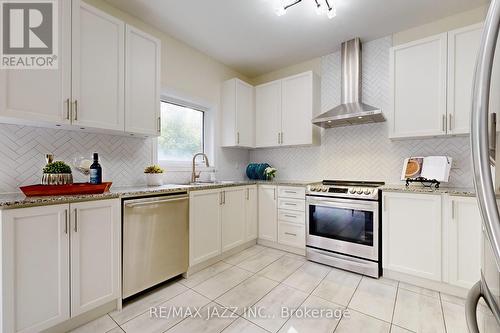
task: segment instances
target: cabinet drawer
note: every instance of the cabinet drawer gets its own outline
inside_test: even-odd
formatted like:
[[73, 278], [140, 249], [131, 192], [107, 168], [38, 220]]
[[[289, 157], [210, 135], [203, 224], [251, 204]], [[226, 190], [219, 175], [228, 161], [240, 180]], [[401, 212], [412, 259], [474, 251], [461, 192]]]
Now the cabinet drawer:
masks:
[[278, 214], [278, 220], [302, 225], [305, 225], [305, 216], [304, 212], [294, 211], [279, 209]]
[[285, 245], [302, 248], [305, 248], [305, 226], [300, 226], [296, 224], [284, 222], [280, 222], [278, 228], [278, 242]]
[[305, 200], [305, 188], [303, 187], [286, 187], [280, 186], [278, 189], [278, 197], [286, 198], [299, 199]]
[[299, 211], [304, 212], [305, 210], [305, 200], [294, 199], [284, 198], [279, 198], [278, 201], [278, 208], [281, 209]]

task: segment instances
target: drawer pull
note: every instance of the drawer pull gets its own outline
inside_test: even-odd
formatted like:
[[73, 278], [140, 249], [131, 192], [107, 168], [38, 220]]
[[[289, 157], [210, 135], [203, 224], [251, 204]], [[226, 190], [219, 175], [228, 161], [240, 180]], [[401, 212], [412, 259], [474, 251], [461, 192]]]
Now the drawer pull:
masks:
[[295, 191], [286, 190], [283, 192], [290, 194], [297, 194], [297, 192]]
[[285, 205], [292, 206], [297, 206], [297, 204], [293, 203], [284, 203]]
[[290, 215], [286, 214], [283, 216], [291, 218], [297, 218], [297, 216], [295, 215]]
[[293, 236], [297, 236], [297, 234], [293, 233], [285, 232], [285, 235]]

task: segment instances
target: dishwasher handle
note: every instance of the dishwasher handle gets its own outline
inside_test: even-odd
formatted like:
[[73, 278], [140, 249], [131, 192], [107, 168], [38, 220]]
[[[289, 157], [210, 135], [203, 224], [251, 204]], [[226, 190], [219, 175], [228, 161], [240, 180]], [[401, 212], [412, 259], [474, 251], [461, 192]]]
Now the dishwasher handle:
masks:
[[124, 205], [125, 207], [132, 208], [141, 206], [159, 204], [179, 201], [188, 200], [189, 197], [187, 195], [183, 195], [181, 196], [172, 196], [168, 197], [148, 198], [134, 200], [126, 201]]

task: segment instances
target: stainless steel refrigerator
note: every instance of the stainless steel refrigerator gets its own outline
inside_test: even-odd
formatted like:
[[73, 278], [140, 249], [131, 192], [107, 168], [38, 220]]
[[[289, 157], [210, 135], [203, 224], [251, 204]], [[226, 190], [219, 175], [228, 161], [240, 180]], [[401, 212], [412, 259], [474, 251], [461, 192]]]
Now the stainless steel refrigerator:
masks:
[[500, 0], [492, 0], [486, 19], [476, 66], [474, 79], [471, 124], [471, 144], [475, 187], [482, 218], [482, 241], [481, 280], [476, 283], [469, 292], [466, 303], [466, 316], [468, 328], [471, 333], [479, 332], [477, 314], [476, 310], [480, 299], [484, 299], [500, 327], [500, 216], [497, 201], [500, 202], [499, 169], [495, 165], [497, 153], [496, 144], [498, 137], [496, 133], [496, 114], [499, 110], [490, 110], [490, 93], [493, 81], [499, 79], [493, 77], [494, 70], [493, 65], [494, 56], [500, 57], [500, 47], [497, 46], [500, 25]]

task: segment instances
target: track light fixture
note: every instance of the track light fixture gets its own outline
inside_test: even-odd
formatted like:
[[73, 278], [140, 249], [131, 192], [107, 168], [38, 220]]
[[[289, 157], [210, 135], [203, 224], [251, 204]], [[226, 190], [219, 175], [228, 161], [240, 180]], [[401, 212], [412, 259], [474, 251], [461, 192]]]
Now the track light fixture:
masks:
[[[336, 15], [336, 8], [333, 0], [313, 0], [316, 7], [316, 14], [320, 15], [326, 12], [327, 17], [330, 19], [334, 18]], [[280, 0], [280, 6], [276, 9], [276, 13], [278, 16], [282, 16], [286, 14], [287, 10], [297, 4], [304, 0], [294, 0], [291, 2], [284, 0]]]

